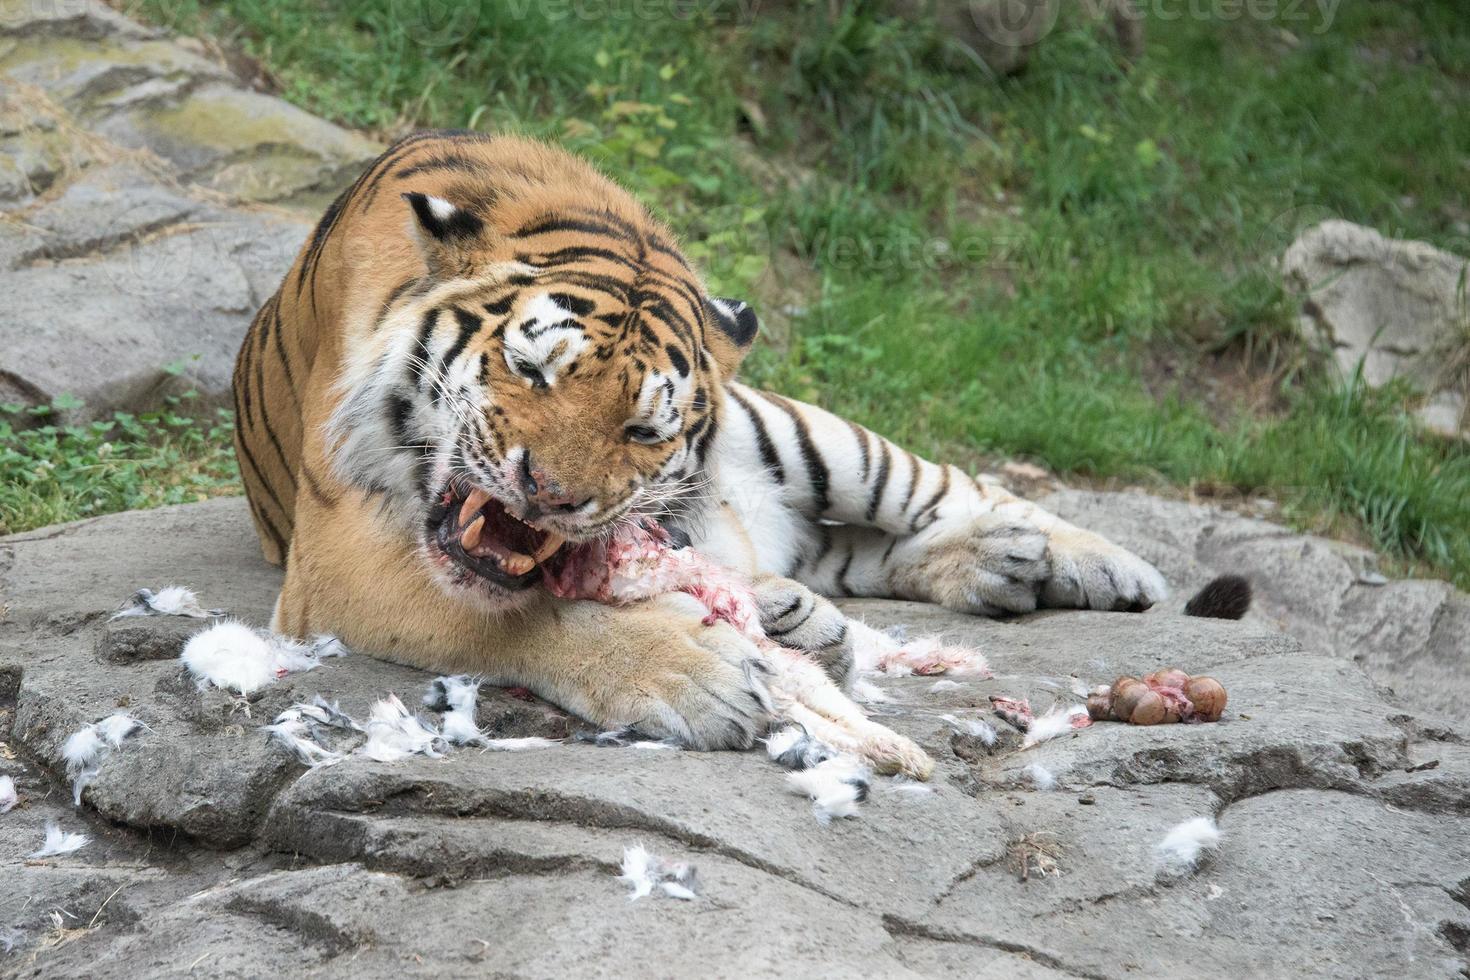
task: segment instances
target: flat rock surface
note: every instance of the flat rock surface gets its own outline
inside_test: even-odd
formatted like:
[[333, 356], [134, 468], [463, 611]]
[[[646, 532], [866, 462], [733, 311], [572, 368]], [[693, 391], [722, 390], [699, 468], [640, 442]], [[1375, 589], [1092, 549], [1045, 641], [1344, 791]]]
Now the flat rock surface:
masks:
[[[1203, 961], [1218, 975], [1449, 976], [1463, 969], [1470, 928], [1470, 749], [1459, 732], [1390, 698], [1353, 662], [1312, 652], [1268, 621], [1197, 621], [1166, 607], [1141, 615], [1052, 612], [996, 623], [911, 603], [849, 602], [852, 615], [977, 644], [992, 658], [994, 680], [871, 677], [887, 697], [872, 713], [919, 741], [939, 762], [929, 794], [879, 779], [858, 818], [821, 824], [762, 753], [698, 753], [598, 747], [573, 740], [519, 754], [463, 749], [386, 764], [357, 757], [309, 771], [259, 729], [289, 704], [321, 693], [357, 717], [388, 691], [414, 703], [433, 676], [356, 654], [281, 679], [247, 700], [193, 684], [175, 656], [200, 621], [167, 617], [107, 621], [137, 587], [181, 583], [250, 624], [267, 621], [280, 573], [262, 563], [240, 499], [104, 517], [0, 539], [0, 772], [17, 778], [22, 804], [0, 818], [0, 867], [11, 886], [0, 905], [5, 974], [29, 976], [493, 973], [497, 975], [1117, 977], [1190, 973]], [[1219, 677], [1232, 699], [1219, 724], [1141, 728], [1105, 723], [1026, 750], [1008, 729], [992, 748], [954, 725], [988, 718], [988, 693], [1028, 696], [1037, 707], [1074, 700], [1070, 686], [1170, 664]], [[123, 707], [150, 727], [110, 754], [76, 808], [58, 753], [66, 735]], [[498, 735], [562, 738], [586, 726], [519, 691], [481, 690], [477, 720]], [[658, 895], [631, 902], [616, 876], [625, 845], [697, 865], [701, 896], [689, 903]], [[1193, 875], [1163, 875], [1155, 847], [1171, 826], [1200, 815], [1218, 819], [1223, 842]], [[49, 821], [93, 838], [70, 855], [31, 860]], [[1053, 774], [1057, 788], [1038, 790], [1031, 765]]]

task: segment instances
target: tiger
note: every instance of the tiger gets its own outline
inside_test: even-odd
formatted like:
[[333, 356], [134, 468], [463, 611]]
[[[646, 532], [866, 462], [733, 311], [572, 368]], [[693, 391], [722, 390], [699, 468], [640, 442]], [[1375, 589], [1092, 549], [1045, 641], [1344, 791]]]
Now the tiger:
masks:
[[234, 369], [235, 445], [250, 513], [266, 561], [285, 567], [271, 628], [288, 636], [335, 635], [353, 649], [425, 669], [478, 675], [490, 684], [523, 687], [600, 727], [627, 727], [697, 749], [748, 748], [772, 721], [752, 641], [677, 593], [623, 606], [551, 596], [538, 582], [574, 550], [634, 521], [656, 522], [672, 540], [751, 578], [766, 635], [846, 672], [873, 630], [855, 630], [830, 600], [838, 596], [919, 600], [980, 617], [1024, 613], [1043, 607], [1143, 611], [1168, 595], [1160, 572], [1136, 555], [953, 465], [934, 463], [822, 408], [741, 384], [737, 373], [759, 330], [757, 314], [743, 301], [713, 296], [669, 229], [632, 195], [584, 159], [549, 143], [515, 136], [435, 130], [396, 141], [330, 204], [246, 333]]

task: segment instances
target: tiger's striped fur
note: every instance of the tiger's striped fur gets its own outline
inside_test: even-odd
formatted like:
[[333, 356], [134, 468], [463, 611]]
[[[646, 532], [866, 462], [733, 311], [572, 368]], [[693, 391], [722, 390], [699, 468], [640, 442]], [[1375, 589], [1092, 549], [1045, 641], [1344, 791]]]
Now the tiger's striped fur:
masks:
[[707, 626], [679, 595], [623, 609], [556, 600], [508, 574], [475, 574], [451, 559], [436, 533], [458, 486], [473, 486], [513, 515], [574, 542], [638, 516], [654, 516], [711, 555], [757, 577], [766, 629], [836, 665], [851, 663], [853, 638], [823, 595], [897, 596], [987, 615], [1051, 605], [1112, 609], [1145, 608], [1164, 594], [1163, 581], [1147, 562], [951, 466], [936, 465], [823, 410], [739, 385], [733, 378], [756, 329], [745, 304], [711, 298], [667, 231], [627, 194], [583, 162], [541, 143], [473, 134], [425, 133], [396, 143], [332, 204], [245, 338], [235, 372], [237, 446], [244, 481], [265, 557], [287, 567], [273, 625], [286, 633], [334, 632], [355, 647], [411, 663], [527, 686], [600, 724], [628, 724], [704, 747], [747, 744], [765, 723], [748, 642], [724, 625]]

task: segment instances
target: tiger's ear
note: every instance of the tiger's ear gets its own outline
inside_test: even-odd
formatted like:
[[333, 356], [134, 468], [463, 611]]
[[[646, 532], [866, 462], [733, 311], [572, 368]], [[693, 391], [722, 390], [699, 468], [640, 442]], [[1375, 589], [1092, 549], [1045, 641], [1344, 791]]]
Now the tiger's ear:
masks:
[[759, 323], [755, 313], [747, 303], [732, 299], [712, 298], [706, 301], [706, 306], [715, 330], [707, 334], [707, 342], [710, 352], [726, 377], [733, 377], [748, 351], [758, 331]]
[[411, 207], [415, 221], [415, 238], [431, 273], [435, 278], [451, 278], [469, 273], [472, 264], [471, 258], [476, 248], [483, 245], [484, 222], [473, 213], [442, 198], [410, 191], [401, 195]]

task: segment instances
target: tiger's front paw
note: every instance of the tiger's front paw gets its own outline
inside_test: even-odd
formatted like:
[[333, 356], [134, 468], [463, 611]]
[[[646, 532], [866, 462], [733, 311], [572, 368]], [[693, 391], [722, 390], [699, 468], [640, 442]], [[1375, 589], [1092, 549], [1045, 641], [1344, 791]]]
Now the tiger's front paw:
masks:
[[[727, 624], [703, 625], [703, 608], [686, 597], [675, 595], [660, 598], [630, 609], [616, 611], [620, 616], [618, 644], [621, 653], [615, 670], [604, 670], [598, 679], [599, 693], [595, 721], [609, 727], [629, 726], [650, 737], [671, 739], [688, 748], [703, 750], [748, 748], [770, 727], [773, 707], [764, 681], [769, 671], [764, 655], [747, 639]], [[605, 669], [615, 666], [604, 660]]]
[[1042, 605], [1047, 607], [1142, 612], [1168, 595], [1167, 586], [1161, 574], [1149, 563], [1096, 534], [1073, 529], [1058, 532], [1052, 537], [1050, 553], [1050, 573], [1041, 591]]
[[1034, 611], [1042, 582], [1051, 574], [1047, 535], [1037, 526], [1022, 519], [986, 514], [953, 531], [944, 532], [919, 544], [920, 550], [907, 564], [897, 582], [904, 594], [942, 605], [955, 611], [987, 616]]

